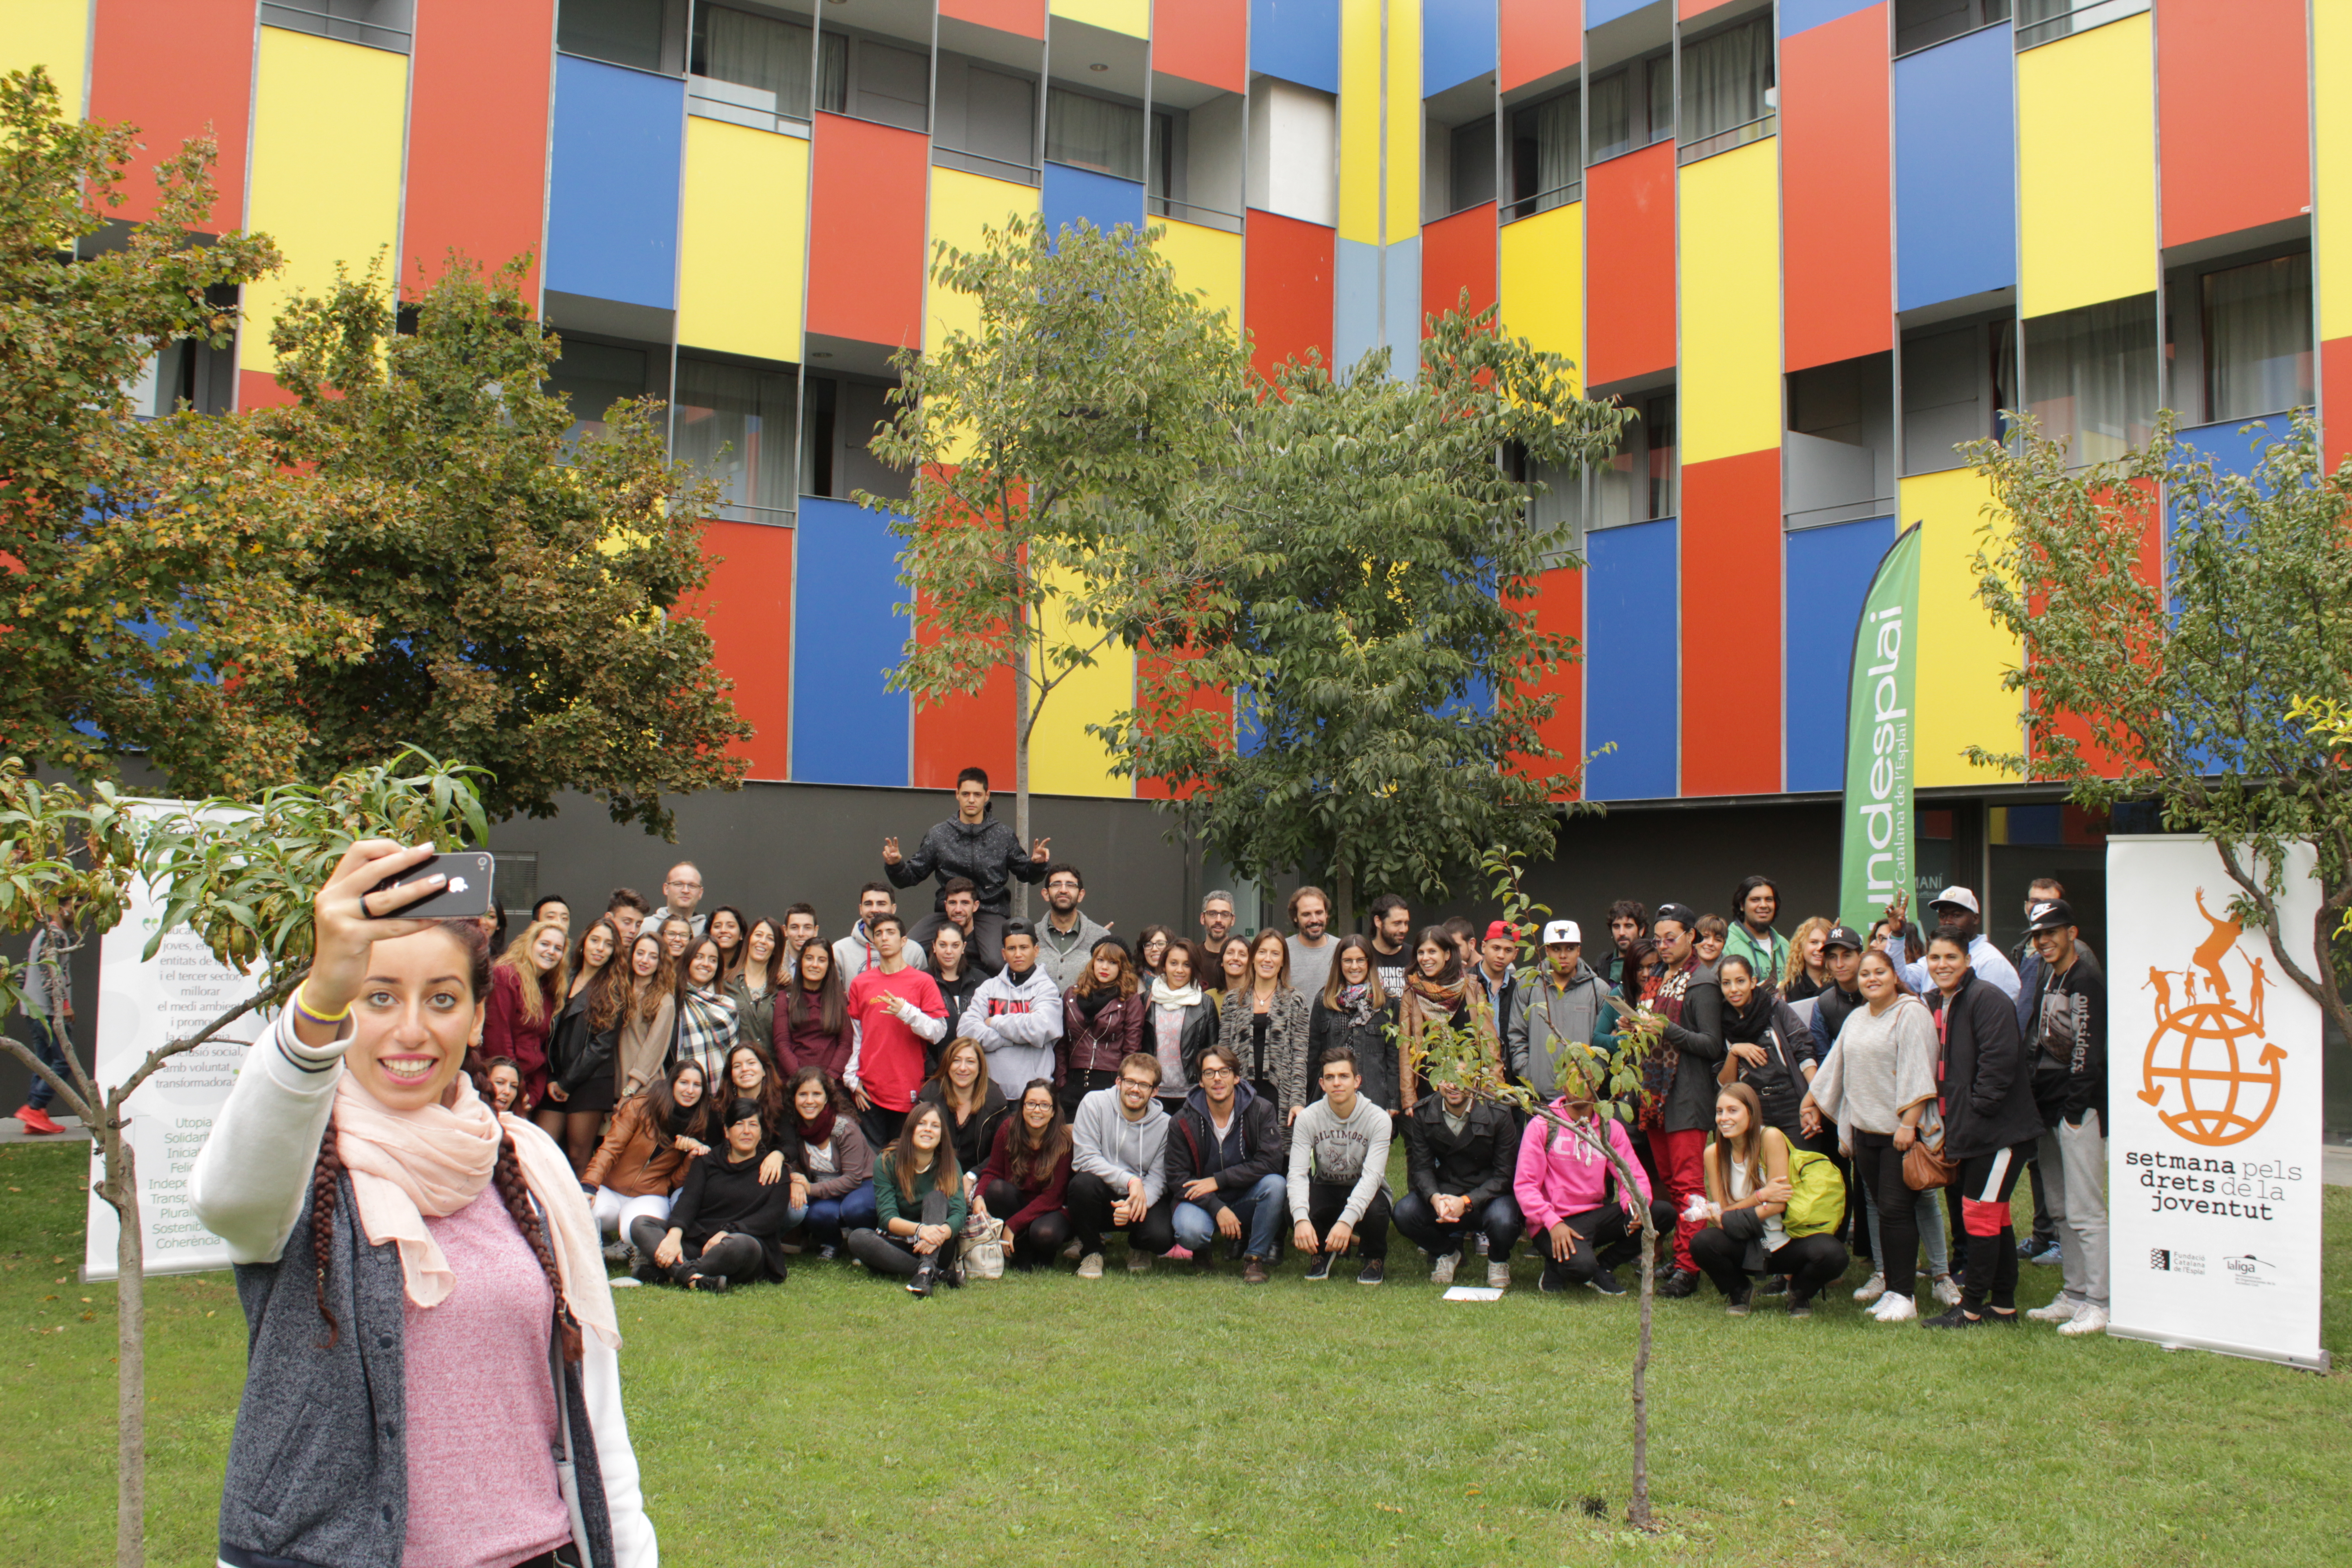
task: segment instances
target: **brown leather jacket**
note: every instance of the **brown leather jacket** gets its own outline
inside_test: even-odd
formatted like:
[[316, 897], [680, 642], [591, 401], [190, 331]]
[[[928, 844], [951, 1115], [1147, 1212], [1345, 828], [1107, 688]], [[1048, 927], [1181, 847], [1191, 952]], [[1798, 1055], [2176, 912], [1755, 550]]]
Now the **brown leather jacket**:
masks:
[[583, 1184], [608, 1188], [624, 1196], [666, 1195], [675, 1191], [684, 1180], [688, 1156], [675, 1147], [666, 1147], [656, 1139], [654, 1115], [646, 1094], [642, 1092], [629, 1099], [615, 1111], [606, 1136], [583, 1174]]

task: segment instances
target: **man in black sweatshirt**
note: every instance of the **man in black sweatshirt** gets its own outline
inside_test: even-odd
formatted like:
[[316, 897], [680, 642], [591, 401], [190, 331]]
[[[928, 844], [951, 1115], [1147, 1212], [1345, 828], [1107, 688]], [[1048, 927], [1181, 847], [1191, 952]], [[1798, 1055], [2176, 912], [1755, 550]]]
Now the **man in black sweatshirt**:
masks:
[[1241, 1059], [1230, 1047], [1213, 1043], [1202, 1050], [1195, 1069], [1198, 1080], [1171, 1128], [1166, 1145], [1167, 1190], [1180, 1197], [1172, 1216], [1176, 1239], [1204, 1267], [1211, 1263], [1217, 1240], [1245, 1242], [1244, 1283], [1265, 1284], [1278, 1252], [1282, 1221], [1286, 1215], [1287, 1136], [1273, 1101], [1260, 1097], [1241, 1079]]
[[1394, 1205], [1395, 1226], [1430, 1256], [1433, 1284], [1450, 1287], [1470, 1236], [1483, 1231], [1488, 1242], [1487, 1287], [1508, 1288], [1510, 1252], [1526, 1226], [1513, 1192], [1518, 1140], [1516, 1118], [1500, 1107], [1473, 1100], [1467, 1090], [1456, 1084], [1438, 1083], [1402, 1120], [1410, 1192]]
[[2030, 1319], [2060, 1323], [2060, 1332], [2075, 1336], [2102, 1333], [2107, 1328], [2109, 1305], [2107, 1213], [2103, 1184], [2106, 1171], [2107, 992], [2103, 971], [2079, 942], [2072, 906], [2061, 899], [2037, 904], [2029, 921], [2043, 972], [2034, 1027], [2027, 1037], [2034, 1099], [2044, 1125], [2037, 1162], [2059, 1240], [2064, 1286], [2056, 1300], [2025, 1314]]
[[933, 826], [910, 856], [903, 854], [896, 837], [884, 839], [883, 858], [887, 878], [896, 889], [912, 889], [936, 874], [940, 884], [934, 909], [908, 933], [908, 942], [925, 952], [940, 927], [949, 922], [946, 886], [956, 878], [970, 879], [979, 902], [971, 925], [971, 941], [979, 963], [992, 973], [1003, 966], [1002, 935], [1010, 910], [1009, 879], [1034, 884], [1044, 879], [1049, 858], [1047, 838], [1040, 838], [1025, 852], [1013, 829], [990, 816], [990, 789], [986, 772], [976, 766], [964, 768], [956, 781], [957, 816]]

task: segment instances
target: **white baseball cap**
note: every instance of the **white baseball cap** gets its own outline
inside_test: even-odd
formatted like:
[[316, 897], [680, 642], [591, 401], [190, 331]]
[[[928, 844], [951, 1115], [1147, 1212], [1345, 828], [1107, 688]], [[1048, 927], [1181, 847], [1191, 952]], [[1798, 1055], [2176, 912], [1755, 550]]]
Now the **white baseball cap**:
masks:
[[1930, 907], [1948, 904], [1963, 908], [1971, 913], [1980, 914], [1981, 910], [1976, 896], [1965, 887], [1953, 886], [1945, 888], [1930, 903]]
[[1581, 944], [1580, 931], [1578, 923], [1572, 921], [1557, 920], [1547, 923], [1543, 930], [1542, 943], [1547, 946], [1557, 944]]

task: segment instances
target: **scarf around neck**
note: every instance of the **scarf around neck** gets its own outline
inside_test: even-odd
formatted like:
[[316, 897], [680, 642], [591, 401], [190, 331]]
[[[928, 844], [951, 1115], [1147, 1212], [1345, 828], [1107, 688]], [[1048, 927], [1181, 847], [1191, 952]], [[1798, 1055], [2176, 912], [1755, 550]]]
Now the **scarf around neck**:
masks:
[[1202, 1004], [1204, 993], [1196, 980], [1181, 988], [1171, 987], [1163, 975], [1153, 980], [1151, 991], [1154, 1005], [1173, 1009], [1185, 1009]]
[[1358, 1026], [1368, 1026], [1371, 1021], [1370, 985], [1368, 982], [1343, 984], [1337, 994], [1340, 1008], [1348, 1012], [1353, 1024]]
[[527, 1189], [541, 1214], [566, 1303], [577, 1323], [614, 1349], [621, 1342], [597, 1231], [568, 1159], [544, 1133], [523, 1119], [495, 1114], [461, 1074], [448, 1103], [402, 1112], [384, 1106], [347, 1069], [338, 1079], [333, 1117], [338, 1155], [352, 1184], [361, 1225], [371, 1245], [394, 1244], [400, 1255], [407, 1300], [429, 1310], [448, 1297], [457, 1278], [425, 1219], [448, 1216], [476, 1200], [491, 1182], [503, 1142], [511, 1141]]
[[835, 1108], [828, 1102], [814, 1118], [798, 1118], [798, 1132], [804, 1142], [823, 1147], [832, 1140], [836, 1115]]
[[[1677, 1069], [1678, 1053], [1662, 1034], [1651, 1041], [1642, 1062], [1643, 1089], [1636, 1117], [1638, 1126], [1647, 1131], [1663, 1128], [1663, 1107]], [[1681, 964], [1670, 970], [1651, 972], [1641, 978], [1641, 1010], [1657, 1015], [1677, 1026], [1681, 1022], [1688, 983], [1699, 963], [1695, 951]]]

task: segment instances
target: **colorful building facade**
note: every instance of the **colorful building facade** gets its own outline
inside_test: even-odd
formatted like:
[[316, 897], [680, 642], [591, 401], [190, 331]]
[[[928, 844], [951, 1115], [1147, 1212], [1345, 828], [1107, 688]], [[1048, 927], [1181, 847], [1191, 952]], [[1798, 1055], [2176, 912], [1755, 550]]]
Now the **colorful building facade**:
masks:
[[[1984, 487], [1953, 451], [2023, 405], [2093, 458], [2139, 437], [2168, 406], [2224, 462], [2245, 462], [2244, 421], [2320, 402], [2335, 453], [2352, 446], [2352, 241], [2329, 226], [2352, 210], [2352, 3], [2309, 0], [0, 0], [0, 65], [47, 64], [76, 109], [142, 126], [151, 159], [207, 128], [220, 144], [218, 224], [271, 232], [289, 264], [246, 301], [252, 316], [379, 258], [413, 290], [457, 251], [493, 263], [527, 251], [578, 413], [646, 391], [672, 401], [676, 452], [719, 475], [730, 503], [708, 533], [719, 564], [704, 606], [747, 719], [754, 780], [938, 789], [969, 761], [1011, 773], [1010, 690], [919, 710], [881, 683], [908, 631], [885, 522], [845, 498], [895, 482], [865, 451], [898, 348], [935, 342], [962, 318], [927, 278], [928, 255], [1013, 213], [1160, 226], [1179, 276], [1251, 334], [1264, 365], [1311, 350], [1344, 365], [1380, 347], [1410, 374], [1426, 312], [1499, 301], [1505, 327], [1575, 359], [1593, 394], [1621, 397], [1638, 416], [1608, 469], [1559, 485], [1544, 504], [1578, 534], [1583, 566], [1547, 577], [1543, 616], [1583, 642], [1550, 739], [1592, 763], [1588, 794], [1615, 803], [1784, 803], [1839, 787], [1847, 642], [1866, 580], [1899, 526], [1925, 524], [1917, 771], [1923, 790], [1958, 814], [1957, 875], [2000, 844], [2066, 839], [2057, 809], [1966, 763], [1965, 747], [2015, 748], [2019, 710], [1997, 678], [2018, 656], [1969, 596]], [[1131, 797], [1084, 725], [1125, 704], [1133, 668], [1113, 658], [1055, 698], [1033, 752], [1041, 793]], [[264, 331], [250, 326], [230, 359], [160, 374], [154, 395], [245, 405], [275, 396]]]

